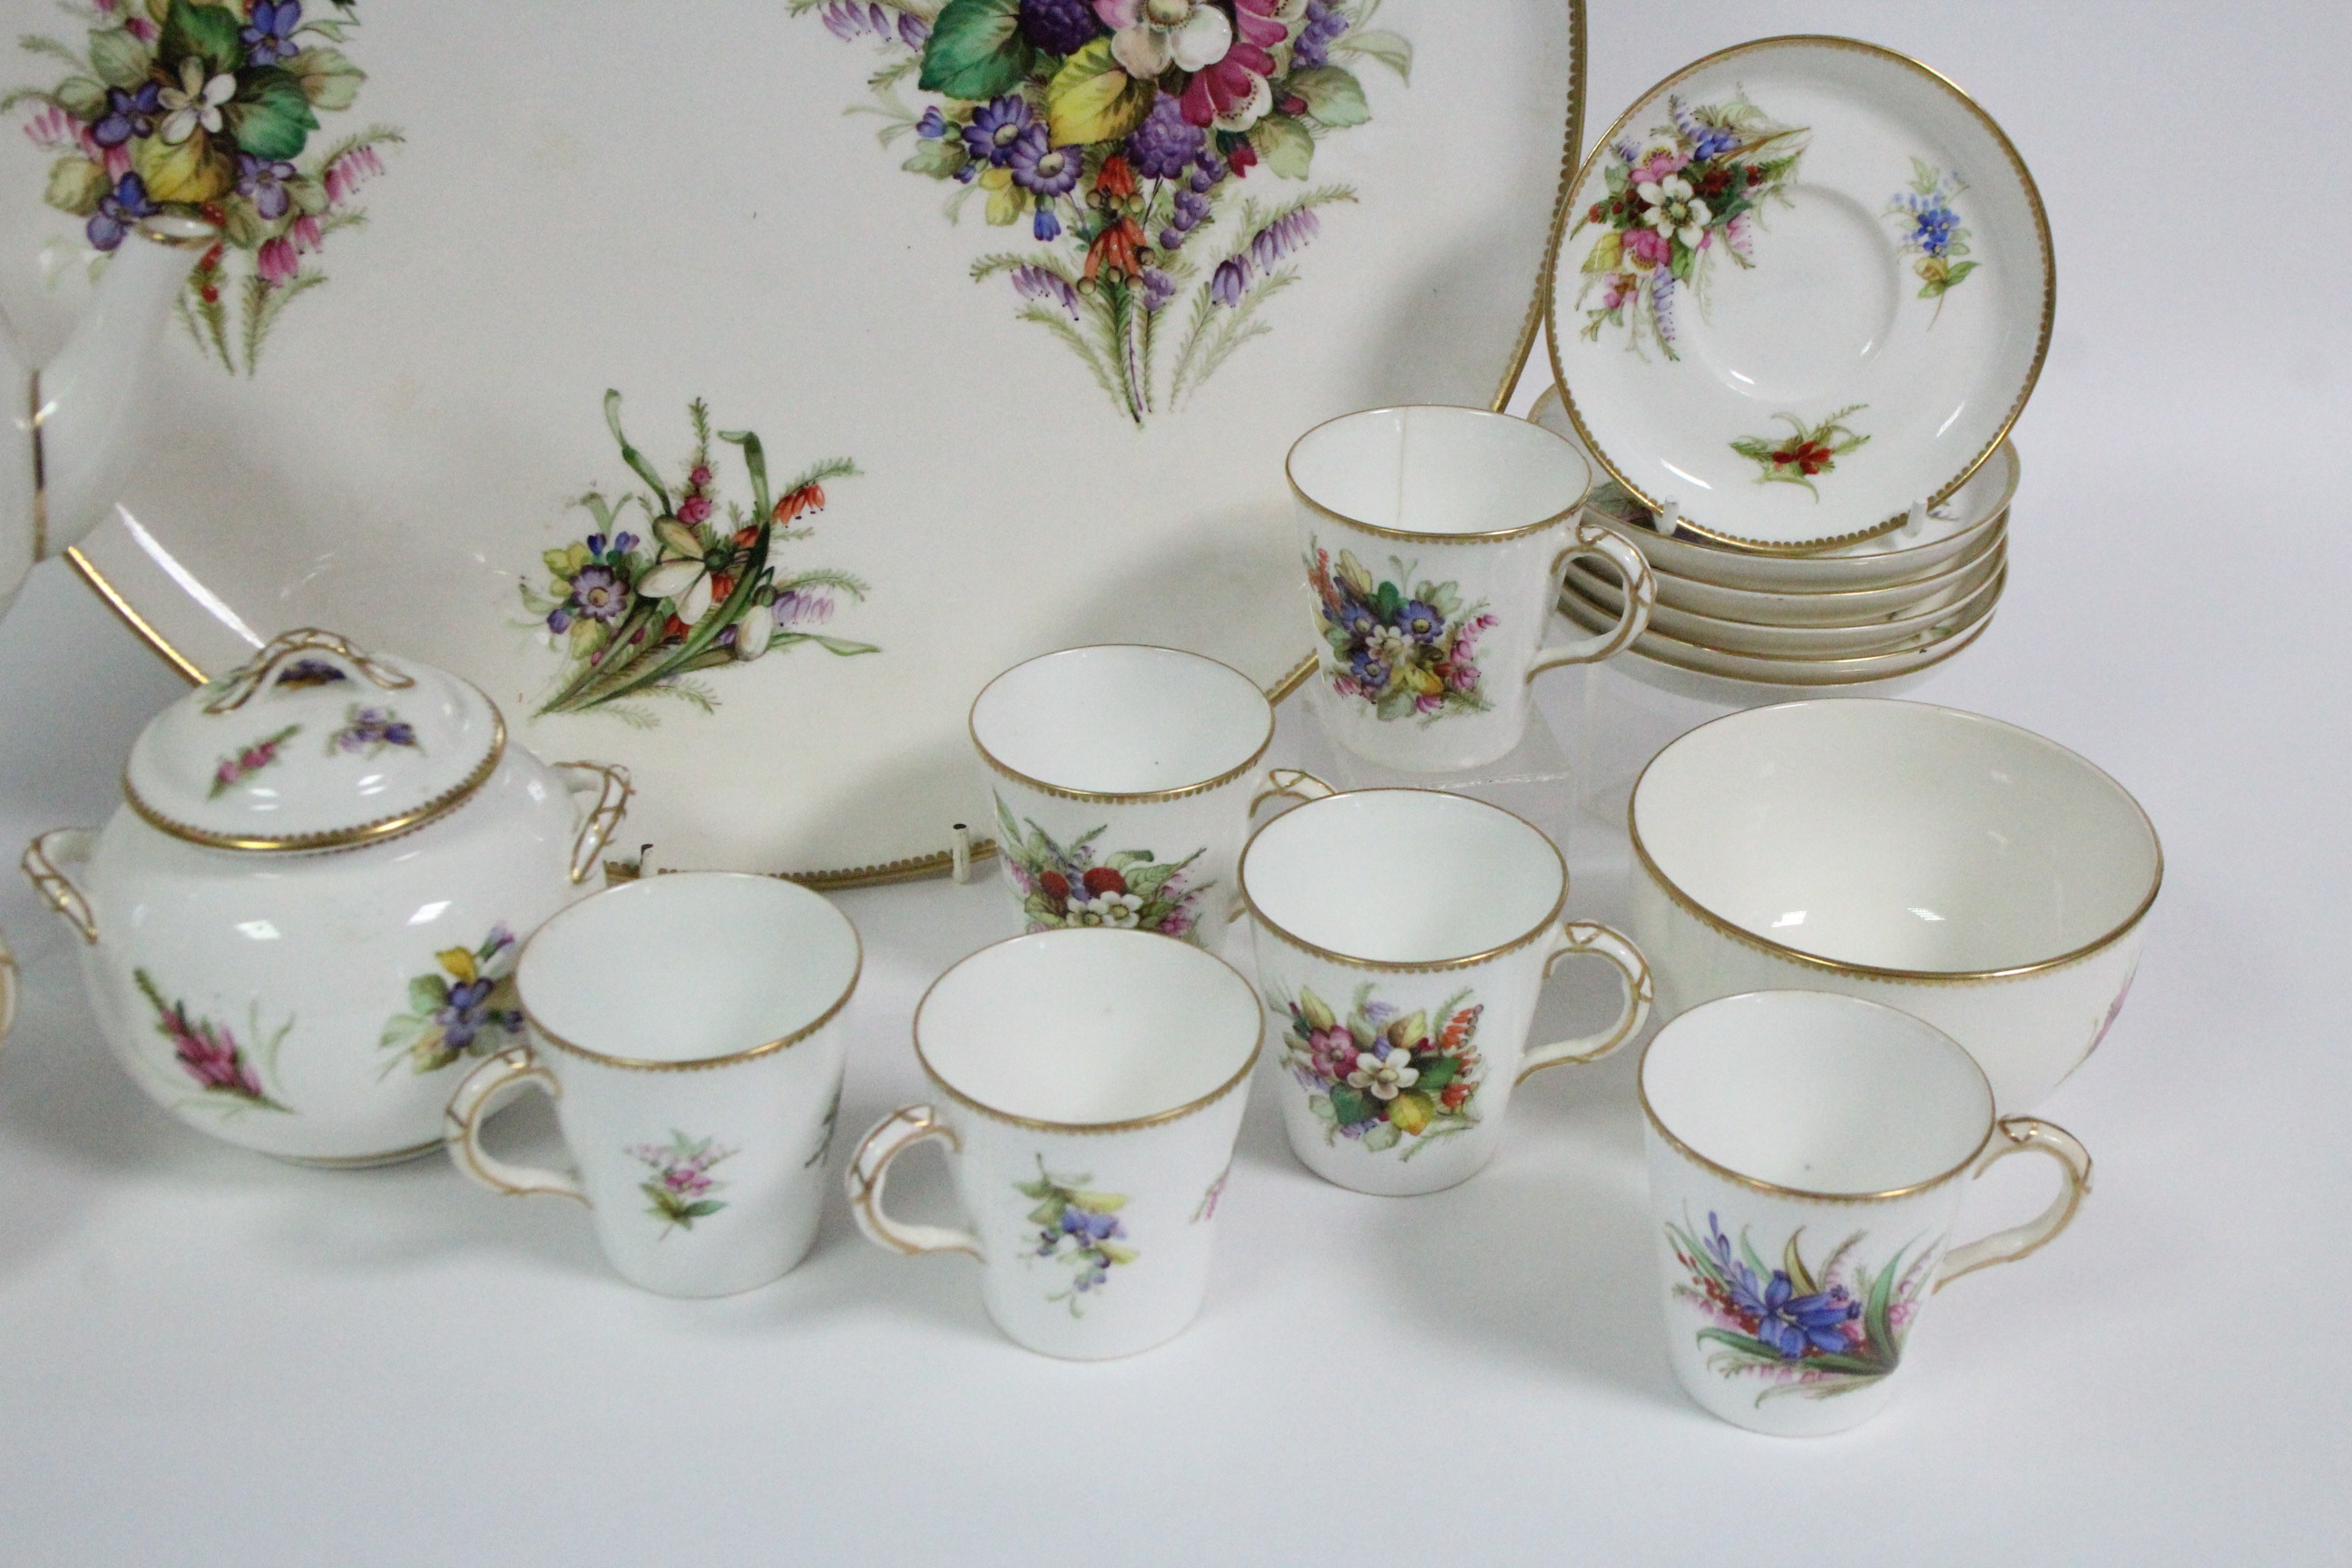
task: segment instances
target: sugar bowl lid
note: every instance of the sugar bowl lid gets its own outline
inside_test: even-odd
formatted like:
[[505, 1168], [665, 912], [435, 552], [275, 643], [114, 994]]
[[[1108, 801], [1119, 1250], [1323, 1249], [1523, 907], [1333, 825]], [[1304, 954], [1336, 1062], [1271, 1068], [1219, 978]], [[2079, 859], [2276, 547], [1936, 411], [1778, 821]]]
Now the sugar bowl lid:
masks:
[[154, 718], [134, 745], [123, 777], [127, 802], [150, 825], [182, 840], [237, 851], [298, 851], [353, 847], [415, 830], [460, 805], [491, 775], [505, 749], [504, 721], [491, 700], [470, 683], [434, 668], [373, 656], [334, 633], [303, 628], [274, 638], [243, 667], [200, 688]]

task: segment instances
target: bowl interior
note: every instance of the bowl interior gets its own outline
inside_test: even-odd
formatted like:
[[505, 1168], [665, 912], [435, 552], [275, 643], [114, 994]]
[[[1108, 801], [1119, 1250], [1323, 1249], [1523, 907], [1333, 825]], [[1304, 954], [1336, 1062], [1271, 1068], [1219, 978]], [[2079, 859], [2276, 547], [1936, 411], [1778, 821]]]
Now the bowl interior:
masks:
[[1636, 784], [1631, 811], [1638, 847], [1665, 882], [1719, 920], [1768, 942], [1834, 962], [1910, 972], [1978, 973], [2033, 966], [2095, 944], [2131, 923], [2153, 896], [2162, 867], [2157, 837], [2144, 813], [2120, 784], [2078, 756], [2031, 732], [1990, 719], [1931, 706], [1869, 700], [1833, 700], [1754, 710], [1699, 728], [1663, 750]]

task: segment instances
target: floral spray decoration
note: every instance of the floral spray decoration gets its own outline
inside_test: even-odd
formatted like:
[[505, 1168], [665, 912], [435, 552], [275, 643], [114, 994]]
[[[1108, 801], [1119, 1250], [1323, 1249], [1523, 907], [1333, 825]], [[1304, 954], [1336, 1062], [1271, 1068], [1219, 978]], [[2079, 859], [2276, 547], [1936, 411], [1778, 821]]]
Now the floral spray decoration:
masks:
[[663, 1221], [662, 1238], [677, 1228], [691, 1231], [696, 1222], [725, 1210], [729, 1204], [709, 1195], [730, 1184], [710, 1176], [711, 1169], [740, 1151], [718, 1145], [713, 1138], [691, 1139], [675, 1129], [667, 1144], [637, 1144], [625, 1152], [648, 1168], [654, 1173], [639, 1186], [649, 1201], [648, 1215]]
[[1490, 710], [1476, 658], [1479, 639], [1498, 624], [1483, 601], [1465, 604], [1457, 582], [1414, 581], [1414, 566], [1391, 557], [1391, 576], [1380, 579], [1344, 549], [1335, 565], [1328, 551], [1315, 545], [1307, 565], [1329, 650], [1325, 666], [1334, 695], [1364, 702], [1382, 720], [1418, 718], [1424, 725], [1451, 715]]
[[1706, 1364], [1727, 1379], [1751, 1378], [1763, 1385], [1755, 1401], [1786, 1394], [1822, 1399], [1867, 1386], [1895, 1370], [1921, 1294], [1933, 1275], [1934, 1249], [1900, 1249], [1874, 1272], [1855, 1260], [1865, 1233], [1854, 1232], [1814, 1266], [1808, 1266], [1801, 1249], [1801, 1227], [1787, 1237], [1777, 1265], [1756, 1252], [1744, 1228], [1735, 1245], [1710, 1211], [1704, 1237], [1688, 1224], [1666, 1226], [1667, 1238], [1687, 1277], [1672, 1293], [1693, 1307], [1707, 1325], [1696, 1331], [1699, 1343], [1715, 1346]]
[[[791, 0], [795, 14], [813, 12], [843, 41], [872, 40], [884, 60], [869, 80], [883, 145], [908, 149], [903, 169], [947, 185], [950, 218], [979, 196], [990, 226], [1025, 228], [1035, 247], [986, 255], [971, 267], [974, 281], [1004, 278], [1028, 321], [1062, 342], [1132, 424], [1186, 401], [1246, 342], [1271, 331], [1260, 307], [1299, 279], [1293, 259], [1321, 233], [1321, 209], [1358, 200], [1351, 185], [1307, 184], [1320, 142], [1372, 118], [1360, 66], [1374, 60], [1409, 81], [1412, 46], [1396, 33], [1370, 26], [1381, 0]], [[909, 80], [929, 100], [910, 105], [903, 93]], [[1262, 194], [1240, 194], [1259, 170]]]
[[1145, 930], [1181, 937], [1196, 931], [1200, 894], [1215, 885], [1213, 880], [1192, 884], [1185, 871], [1206, 849], [1198, 847], [1180, 861], [1157, 860], [1150, 849], [1119, 849], [1097, 860], [1096, 842], [1108, 829], [1099, 826], [1062, 846], [1032, 819], [1024, 829], [1000, 795], [995, 801], [999, 825], [998, 844], [1009, 874], [1024, 896], [1024, 910], [1032, 931], [1077, 925]]
[[1308, 1110], [1325, 1125], [1327, 1143], [1348, 1138], [1372, 1153], [1403, 1147], [1402, 1161], [1444, 1137], [1469, 1130], [1480, 1122], [1475, 1099], [1483, 1079], [1483, 1061], [1474, 1041], [1484, 1005], [1473, 1003], [1468, 990], [1456, 993], [1434, 1008], [1405, 1012], [1373, 996], [1374, 984], [1360, 986], [1344, 1020], [1310, 988], [1283, 1005], [1290, 1024], [1285, 1037], [1283, 1064], [1307, 1095]]
[[[838, 637], [816, 629], [831, 620], [840, 601], [861, 602], [869, 591], [865, 582], [838, 569], [785, 566], [781, 547], [811, 537], [813, 519], [827, 506], [826, 484], [859, 473], [847, 458], [812, 464], [772, 500], [763, 444], [752, 430], [718, 431], [717, 439], [741, 447], [751, 505], [720, 501], [708, 407], [698, 398], [688, 408], [695, 442], [678, 483], [667, 482], [623, 432], [620, 392], [606, 391], [604, 417], [624, 462], [644, 486], [612, 497], [593, 489], [577, 501], [595, 521], [583, 541], [545, 552], [546, 585], [520, 583], [521, 602], [564, 661], [554, 689], [537, 710], [541, 715], [607, 709], [642, 728], [656, 722], [634, 700], [667, 697], [711, 712], [718, 695], [700, 677], [809, 644], [842, 658], [881, 651], [877, 645]], [[627, 526], [633, 508], [643, 533]]]
[[1134, 1262], [1140, 1254], [1131, 1245], [1118, 1212], [1129, 1202], [1125, 1195], [1087, 1189], [1091, 1175], [1060, 1176], [1048, 1173], [1039, 1154], [1037, 1180], [1015, 1184], [1015, 1190], [1037, 1203], [1027, 1217], [1038, 1228], [1034, 1256], [1057, 1259], [1072, 1272], [1069, 1285], [1046, 1299], [1066, 1303], [1072, 1317], [1083, 1316], [1084, 1300], [1106, 1287], [1113, 1268]]
[[184, 326], [223, 370], [251, 375], [286, 306], [329, 280], [319, 258], [330, 237], [367, 222], [356, 193], [384, 170], [382, 151], [404, 140], [398, 129], [378, 124], [327, 141], [321, 118], [352, 109], [366, 76], [340, 48], [361, 26], [349, 0], [93, 0], [66, 8], [89, 24], [79, 43], [40, 34], [23, 38], [25, 49], [63, 64], [68, 73], [49, 87], [19, 89], [0, 99], [0, 110], [30, 109], [25, 134], [53, 159], [45, 194], [49, 205], [84, 220], [85, 237], [101, 257], [116, 250], [142, 220], [162, 213], [202, 218], [221, 234], [197, 262], [178, 309]]

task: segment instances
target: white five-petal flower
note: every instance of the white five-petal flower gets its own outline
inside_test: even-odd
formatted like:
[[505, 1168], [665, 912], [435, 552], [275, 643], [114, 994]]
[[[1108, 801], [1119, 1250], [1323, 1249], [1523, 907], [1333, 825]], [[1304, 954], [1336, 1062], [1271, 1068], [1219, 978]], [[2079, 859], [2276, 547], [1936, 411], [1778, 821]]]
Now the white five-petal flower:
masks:
[[181, 61], [180, 86], [162, 89], [157, 100], [169, 113], [160, 131], [162, 141], [173, 145], [186, 142], [200, 124], [207, 132], [217, 133], [224, 128], [222, 107], [236, 91], [236, 77], [226, 72], [205, 79], [204, 61], [192, 56]]
[[1139, 896], [1129, 893], [1107, 893], [1091, 900], [1076, 900], [1071, 904], [1072, 912], [1079, 918], [1077, 923], [1130, 930], [1139, 925], [1139, 914], [1144, 901]]
[[1138, 80], [1154, 79], [1172, 65], [1185, 71], [1196, 71], [1224, 58], [1232, 47], [1232, 22], [1224, 11], [1204, 0], [1094, 0], [1094, 8], [1104, 24], [1113, 29], [1112, 54], [1128, 74]]
[[1369, 1049], [1359, 1054], [1355, 1069], [1349, 1074], [1347, 1082], [1382, 1100], [1393, 1100], [1398, 1093], [1417, 1082], [1419, 1070], [1410, 1066], [1411, 1053], [1391, 1044], [1385, 1056], [1375, 1058]]
[[707, 566], [701, 559], [670, 559], [646, 572], [635, 584], [639, 593], [648, 598], [676, 600], [675, 614], [689, 626], [698, 622], [709, 610], [712, 602], [711, 582]]
[[1637, 195], [1651, 206], [1646, 221], [1660, 233], [1680, 240], [1686, 248], [1696, 249], [1712, 216], [1705, 202], [1696, 196], [1690, 184], [1676, 174], [1656, 182], [1643, 182], [1636, 187]]

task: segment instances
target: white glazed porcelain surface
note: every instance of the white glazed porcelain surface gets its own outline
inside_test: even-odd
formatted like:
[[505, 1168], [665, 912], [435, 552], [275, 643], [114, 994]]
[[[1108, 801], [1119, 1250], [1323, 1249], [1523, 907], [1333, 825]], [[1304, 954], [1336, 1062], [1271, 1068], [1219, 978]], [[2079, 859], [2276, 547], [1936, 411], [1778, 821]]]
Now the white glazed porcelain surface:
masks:
[[[1544, 668], [1611, 658], [1640, 632], [1649, 602], [1648, 570], [1636, 551], [1618, 535], [1577, 518], [1592, 470], [1577, 449], [1523, 421], [1472, 409], [1420, 406], [1364, 411], [1317, 426], [1299, 438], [1288, 459], [1307, 583], [1307, 622], [1318, 647], [1318, 717], [1334, 742], [1379, 763], [1410, 772], [1447, 772], [1479, 765], [1510, 752], [1527, 731], [1530, 679]], [[1602, 555], [1635, 582], [1634, 605], [1607, 631], [1548, 647], [1549, 599], [1568, 558]]]
[[2005, 563], [2006, 523], [1997, 518], [1993, 525], [1973, 538], [1971, 551], [1954, 563], [1909, 583], [1872, 589], [1802, 591], [1759, 591], [1725, 586], [1655, 570], [1659, 604], [1722, 619], [1759, 626], [1860, 626], [1903, 615], [1931, 604], [1944, 604], [1979, 585]]
[[[523, 745], [627, 764], [644, 791], [637, 828], [666, 866], [815, 872], [944, 857], [969, 801], [962, 730], [970, 698], [995, 672], [1051, 647], [1118, 638], [1200, 648], [1271, 686], [1310, 651], [1297, 622], [1282, 453], [1301, 428], [1352, 408], [1412, 398], [1485, 404], [1511, 380], [1549, 231], [1570, 76], [1570, 8], [1555, 0], [1465, 9], [1448, 0], [1387, 0], [1376, 27], [1412, 47], [1409, 82], [1371, 54], [1332, 54], [1360, 88], [1365, 119], [1325, 133], [1285, 116], [1277, 153], [1213, 192], [1213, 216], [1169, 262], [1184, 274], [1157, 338], [1157, 389], [1139, 426], [1052, 324], [1097, 332], [1100, 290], [1080, 293], [1084, 241], [1034, 242], [1032, 217], [992, 225], [1003, 170], [970, 187], [904, 167], [945, 149], [913, 127], [942, 97], [898, 79], [890, 112], [868, 79], [916, 61], [898, 29], [835, 31], [824, 8], [760, 0], [708, 0], [625, 68], [635, 78], [693, 82], [691, 113], [673, 93], [613, 90], [612, 37], [641, 29], [633, 5], [571, 6], [562, 28], [528, 6], [478, 9], [454, 53], [443, 18], [412, 8], [371, 9], [336, 48], [361, 73], [294, 160], [309, 176], [344, 137], [391, 126], [336, 211], [367, 216], [282, 259], [327, 282], [287, 305], [257, 363], [233, 375], [175, 328], [149, 383], [178, 417], [85, 554], [167, 643], [212, 673], [288, 624], [320, 624], [431, 658], [497, 699]], [[814, 537], [777, 543], [780, 582], [820, 568], [858, 579], [865, 599], [818, 584], [790, 629], [881, 649], [839, 658], [810, 642], [695, 673], [714, 710], [682, 699], [635, 703], [644, 729], [606, 709], [537, 716], [568, 667], [520, 588], [547, 589], [546, 555], [610, 532], [574, 500], [646, 492], [604, 421], [608, 388], [630, 440], [673, 493], [690, 469], [689, 399], [707, 401], [719, 514], [750, 500], [744, 452], [715, 433], [756, 431], [782, 502], [812, 465], [845, 458], [858, 471], [823, 480], [823, 512], [794, 505]], [[0, 293], [10, 315], [46, 325], [79, 306], [82, 218], [42, 205], [59, 151], [12, 133], [0, 152]], [[1226, 262], [1253, 287], [1296, 275], [1242, 320], [1205, 292]], [[1167, 390], [1197, 300], [1219, 336], [1197, 353], [1182, 397]], [[49, 0], [7, 0], [7, 37], [61, 30]], [[252, 252], [232, 250], [224, 281], [233, 343]], [[10, 82], [53, 89], [72, 68], [22, 54]], [[475, 230], [489, 215], [519, 259], [488, 269]], [[1177, 181], [1142, 182], [1153, 247]], [[527, 177], [485, 148], [536, 148]], [[37, 260], [55, 240], [69, 262], [44, 275]], [[1036, 268], [971, 273], [997, 255]], [[635, 506], [613, 525], [649, 537]], [[919, 23], [937, 6], [883, 6]]]
[[[838, 1016], [859, 978], [861, 948], [851, 922], [819, 895], [784, 880], [736, 875], [687, 873], [624, 885], [572, 907], [530, 939], [516, 976], [532, 1041], [478, 1068], [450, 1104], [451, 1156], [466, 1173], [496, 1192], [561, 1194], [587, 1204], [604, 1256], [626, 1280], [663, 1295], [710, 1298], [753, 1289], [788, 1273], [815, 1243], [848, 1039]], [[478, 1122], [516, 1086], [549, 1090], [577, 1176], [512, 1167], [480, 1149]]]
[[[85, 899], [98, 939], [79, 948], [92, 1008], [114, 1053], [148, 1096], [193, 1127], [234, 1143], [295, 1160], [356, 1163], [426, 1152], [438, 1142], [443, 1110], [462, 1061], [521, 1041], [509, 983], [518, 942], [581, 892], [568, 870], [585, 810], [558, 774], [520, 748], [511, 748], [488, 782], [460, 806], [415, 833], [358, 848], [298, 856], [226, 851], [188, 844], [154, 829], [124, 806], [117, 810], [84, 866], [59, 865]], [[456, 986], [483, 987], [451, 1006]]]
[[[1929, 510], [1917, 526], [1906, 525], [1857, 543], [1796, 555], [1762, 555], [1719, 547], [1696, 535], [1660, 536], [1649, 524], [1652, 515], [1613, 481], [1604, 478], [1596, 487], [1589, 510], [1604, 515], [1640, 547], [1658, 574], [1761, 592], [1810, 592], [1867, 589], [1908, 584], [1948, 568], [1981, 547], [1983, 532], [2007, 515], [2022, 471], [2014, 443], [2006, 440], [1953, 496]], [[1571, 442], [1578, 439], [1557, 386], [1545, 389], [1527, 416]]]
[[[1292, 1149], [1311, 1171], [1344, 1187], [1386, 1196], [1433, 1192], [1468, 1179], [1494, 1155], [1513, 1086], [1528, 1070], [1601, 1058], [1637, 1033], [1648, 1014], [1650, 975], [1634, 946], [1607, 927], [1559, 919], [1569, 889], [1565, 863], [1542, 834], [1509, 813], [1466, 797], [1419, 790], [1366, 790], [1309, 803], [1265, 826], [1244, 850], [1241, 876], [1251, 908], [1258, 985], [1278, 1034], [1278, 1093]], [[1541, 988], [1559, 960], [1577, 953], [1605, 959], [1624, 985], [1624, 1003], [1613, 1026], [1591, 1037], [1528, 1048], [1527, 1037]]]
[[[1651, 624], [1659, 633], [1698, 647], [1769, 658], [1835, 657], [1903, 651], [1941, 629], [1965, 627], [1989, 610], [2005, 586], [2005, 551], [1996, 550], [1982, 576], [1961, 592], [1945, 591], [1927, 605], [1872, 623], [1852, 626], [1761, 626], [1658, 605], [1652, 612]], [[1623, 597], [1617, 585], [1571, 564], [1564, 584], [1565, 594], [1584, 599], [1597, 616], [1615, 616]]]
[[1257, 764], [1271, 742], [1275, 720], [1268, 700], [1248, 678], [1202, 656], [1162, 648], [1109, 646], [1066, 650], [1020, 665], [992, 681], [974, 702], [970, 724], [988, 801], [979, 818], [996, 839], [1002, 883], [1030, 931], [1088, 925], [1131, 926], [1198, 941], [1222, 928], [1234, 909], [1234, 868], [1255, 800], [1276, 783]]
[[0, 316], [0, 386], [26, 389], [28, 418], [10, 416], [0, 442], [0, 616], [5, 616], [26, 573], [40, 562], [73, 547], [110, 515], [121, 486], [142, 460], [143, 391], [157, 344], [189, 272], [215, 230], [199, 220], [158, 214], [131, 228], [63, 349], [38, 370], [28, 363], [11, 323]]
[[[2063, 1131], [2025, 1117], [1996, 1122], [1985, 1076], [1947, 1035], [1889, 1006], [1812, 991], [1773, 991], [1719, 999], [1667, 1024], [1643, 1055], [1641, 1083], [1668, 1359], [1682, 1386], [1700, 1407], [1730, 1423], [1772, 1436], [1821, 1436], [1862, 1425], [1885, 1408], [1915, 1348], [1917, 1320], [1931, 1295], [1961, 1273], [2029, 1254], [2065, 1228], [2089, 1184], [2089, 1157]], [[1961, 1247], [1948, 1246], [1970, 1173], [2029, 1148], [2053, 1155], [2064, 1168], [2059, 1195], [2037, 1219]]]
[[289, 841], [352, 832], [425, 811], [459, 795], [505, 742], [499, 712], [478, 689], [445, 671], [355, 650], [333, 634], [304, 633], [277, 640], [273, 652], [165, 709], [137, 738], [125, 770], [125, 793], [150, 816], [219, 839]]
[[[1990, 623], [1997, 603], [1980, 603], [1976, 611], [1913, 636], [1905, 647], [1883, 653], [1832, 656], [1766, 656], [1727, 652], [1689, 643], [1655, 630], [1645, 630], [1628, 653], [1654, 666], [1668, 666], [1737, 681], [1750, 690], [1759, 686], [1813, 687], [1866, 685], [1926, 670], [1962, 652]], [[1591, 629], [1600, 625], [1605, 614], [1570, 592], [1563, 591], [1558, 607], [1571, 623]]]
[[[1234, 969], [1197, 949], [1130, 931], [1093, 930], [1035, 933], [982, 949], [943, 974], [917, 1010], [917, 1053], [940, 1092], [933, 1105], [903, 1109], [877, 1124], [855, 1154], [847, 1178], [854, 1212], [869, 1240], [898, 1252], [962, 1250], [982, 1259], [982, 1296], [991, 1318], [1017, 1343], [1046, 1354], [1091, 1361], [1137, 1353], [1183, 1331], [1205, 1298], [1214, 1226], [1264, 1026], [1254, 991]], [[887, 1165], [899, 1153], [926, 1140], [942, 1144], [969, 1230], [903, 1225], [884, 1207]]]
[[1699, 728], [1661, 752], [1636, 785], [1630, 812], [1639, 862], [1633, 890], [1634, 936], [1656, 965], [1662, 1011], [1668, 1017], [1709, 998], [1755, 989], [1808, 985], [1888, 1002], [1943, 1028], [1977, 1057], [2004, 1111], [2034, 1106], [2093, 1050], [2120, 1008], [2137, 959], [2141, 920], [2161, 880], [2161, 855], [2152, 826], [2122, 787], [2081, 758], [2030, 732], [1979, 716], [1917, 704], [1836, 700], [1752, 710]]
[[[1714, 538], [1780, 552], [1856, 540], [1898, 526], [1915, 503], [1940, 503], [1998, 447], [2034, 384], [2048, 338], [2053, 263], [2038, 196], [2015, 151], [1988, 118], [1944, 79], [1904, 58], [1843, 38], [1762, 39], [1696, 62], [1651, 89], [1595, 144], [1572, 196], [1547, 308], [1555, 367], [1569, 411], [1601, 463], [1650, 510], [1674, 500], [1680, 525]], [[1675, 268], [1635, 263], [1612, 223], [1591, 214], [1615, 198], [1650, 217], [1625, 233], [1672, 247]], [[1923, 249], [1921, 210], [1937, 219], [1933, 252]], [[1736, 190], [1695, 190], [1713, 177], [1740, 181]], [[1804, 447], [1806, 467], [1777, 456]]]

